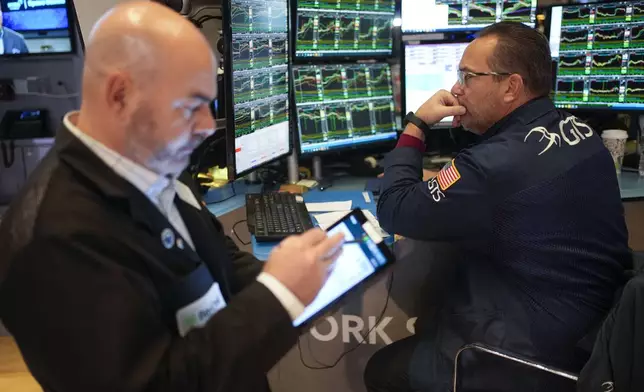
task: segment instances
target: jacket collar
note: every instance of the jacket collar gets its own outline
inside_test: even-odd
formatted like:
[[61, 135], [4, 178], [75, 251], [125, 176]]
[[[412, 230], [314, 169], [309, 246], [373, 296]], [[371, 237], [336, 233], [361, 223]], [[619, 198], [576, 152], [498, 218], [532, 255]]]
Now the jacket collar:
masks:
[[151, 201], [157, 205], [161, 203], [161, 194], [167, 188], [175, 188], [173, 183], [174, 179], [160, 175], [145, 167], [114, 151], [85, 133], [75, 125], [74, 120], [78, 118], [78, 112], [70, 112], [64, 117], [63, 122], [64, 127], [105, 163], [109, 167], [120, 176], [133, 185], [148, 197]]
[[[517, 123], [523, 125], [529, 124], [548, 113], [557, 109], [548, 97], [542, 97], [540, 98], [536, 98], [526, 103], [515, 110], [489, 128], [481, 137], [481, 141], [486, 140], [497, 134], [512, 128], [511, 126]], [[522, 129], [522, 127], [512, 127], [516, 129]]]
[[[109, 200], [110, 204], [118, 206], [127, 212], [139, 226], [145, 228], [151, 235], [158, 236], [172, 226], [167, 219], [142, 192], [112, 170], [63, 125], [58, 131], [54, 148], [60, 160], [81, 176], [89, 185]], [[187, 257], [186, 261], [191, 262], [195, 265], [202, 260], [208, 264], [214, 277], [223, 286], [224, 296], [230, 297], [230, 284], [227, 280], [226, 273], [220, 268], [212, 267], [220, 265], [217, 260], [224, 260], [227, 256], [220, 251], [227, 248], [222, 236], [213, 236], [212, 220], [206, 208], [198, 209], [177, 197], [177, 206], [195, 244], [196, 252], [188, 247], [181, 249], [174, 247], [170, 249], [180, 257]], [[180, 238], [179, 234], [172, 228], [176, 238]], [[180, 176], [180, 180], [188, 180], [185, 175]]]
[[112, 170], [97, 156], [75, 136], [68, 130], [66, 126], [62, 125], [59, 129], [56, 135], [55, 147], [59, 158], [87, 180], [94, 184], [99, 191], [108, 198], [119, 199], [127, 199], [136, 191], [140, 194], [136, 188], [123, 178], [119, 176]]
[[137, 223], [155, 235], [170, 226], [168, 220], [149, 199], [146, 195], [125, 179], [117, 174], [110, 168], [82, 142], [76, 137], [63, 125], [57, 133], [55, 147], [60, 160], [81, 176], [84, 181], [107, 199], [113, 205], [118, 206], [132, 216]]

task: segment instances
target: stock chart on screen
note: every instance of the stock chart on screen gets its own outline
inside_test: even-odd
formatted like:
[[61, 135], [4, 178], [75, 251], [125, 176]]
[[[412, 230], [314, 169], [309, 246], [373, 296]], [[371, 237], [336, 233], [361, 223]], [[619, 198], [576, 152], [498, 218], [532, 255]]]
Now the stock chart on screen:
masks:
[[644, 1], [620, 1], [622, 2], [572, 5], [553, 7], [551, 12], [550, 43], [552, 56], [557, 64], [557, 75], [554, 93], [554, 100], [557, 107], [570, 109], [589, 108], [644, 109]]
[[537, 0], [499, 0], [483, 1], [461, 0], [402, 0], [402, 32], [407, 33], [419, 33], [443, 31], [451, 31], [479, 29], [500, 21], [509, 21], [522, 22], [534, 28], [536, 18], [536, 10]]
[[304, 154], [350, 147], [393, 140], [397, 137], [395, 119], [391, 70], [387, 63], [376, 63], [374, 64], [328, 64], [297, 66], [293, 68], [293, 81], [301, 150]]
[[286, 0], [232, 0], [230, 4], [230, 22], [232, 33], [230, 45], [232, 69], [232, 81], [235, 146], [235, 165], [237, 174], [246, 171], [287, 153], [290, 147], [289, 125], [288, 34], [288, 13]]
[[297, 1], [296, 25], [296, 57], [346, 57], [390, 55], [393, 47], [392, 26], [395, 9], [394, 0], [337, 0], [331, 1], [309, 0]]

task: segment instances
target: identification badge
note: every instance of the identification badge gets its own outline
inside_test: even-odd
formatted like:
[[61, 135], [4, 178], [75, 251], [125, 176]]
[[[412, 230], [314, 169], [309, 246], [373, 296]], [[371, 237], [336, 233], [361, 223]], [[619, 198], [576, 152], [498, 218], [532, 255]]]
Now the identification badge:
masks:
[[215, 281], [205, 295], [186, 306], [178, 310], [176, 314], [177, 325], [180, 336], [185, 337], [189, 331], [195, 328], [201, 328], [206, 325], [210, 318], [219, 311], [226, 307], [226, 302], [221, 292], [219, 284]]

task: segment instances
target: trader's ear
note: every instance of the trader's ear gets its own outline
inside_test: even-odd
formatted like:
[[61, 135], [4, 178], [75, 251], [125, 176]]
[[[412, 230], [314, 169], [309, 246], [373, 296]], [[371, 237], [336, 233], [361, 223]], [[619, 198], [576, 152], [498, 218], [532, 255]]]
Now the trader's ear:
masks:
[[103, 93], [106, 106], [110, 111], [110, 113], [120, 119], [128, 118], [135, 106], [136, 97], [137, 93], [133, 82], [129, 74], [119, 71], [117, 72], [113, 72], [106, 76]]
[[504, 96], [504, 103], [510, 103], [515, 101], [524, 95], [525, 90], [525, 86], [523, 78], [518, 74], [512, 74], [507, 77], [504, 84], [506, 85]]

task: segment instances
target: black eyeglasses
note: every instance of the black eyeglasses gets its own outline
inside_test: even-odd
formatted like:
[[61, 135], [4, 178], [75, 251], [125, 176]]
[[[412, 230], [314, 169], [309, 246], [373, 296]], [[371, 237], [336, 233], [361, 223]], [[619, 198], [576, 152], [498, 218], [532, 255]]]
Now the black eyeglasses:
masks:
[[460, 85], [465, 86], [468, 80], [474, 77], [481, 76], [508, 76], [513, 74], [511, 73], [488, 72], [475, 72], [463, 70], [457, 70], [457, 80]]

